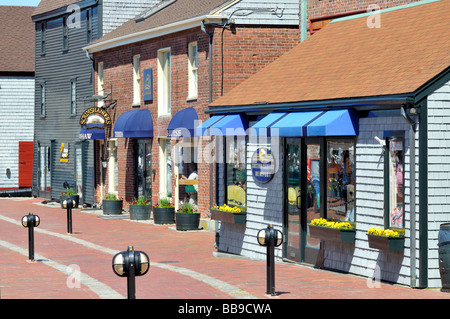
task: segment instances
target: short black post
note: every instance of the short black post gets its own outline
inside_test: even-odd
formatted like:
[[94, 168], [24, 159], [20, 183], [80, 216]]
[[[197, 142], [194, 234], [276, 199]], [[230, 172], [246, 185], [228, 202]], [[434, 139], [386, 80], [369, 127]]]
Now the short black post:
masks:
[[128, 299], [136, 299], [135, 294], [135, 252], [131, 246], [129, 250], [128, 249], [129, 266], [127, 278], [127, 293]]
[[139, 251], [135, 251], [132, 246], [129, 246], [127, 250], [116, 254], [113, 258], [112, 265], [114, 273], [120, 277], [127, 277], [127, 299], [136, 299], [135, 290], [135, 277], [145, 275], [148, 271], [150, 266], [150, 262], [147, 254], [143, 252]]
[[69, 198], [63, 201], [63, 207], [65, 207], [67, 211], [67, 232], [70, 234], [72, 234], [72, 209], [75, 203], [73, 199]]
[[267, 262], [266, 268], [267, 274], [267, 280], [266, 293], [272, 295], [270, 296], [275, 296], [275, 248], [281, 245], [283, 241], [283, 235], [280, 231], [273, 229], [272, 225], [268, 225], [266, 229], [259, 230], [257, 237], [258, 243], [262, 246], [266, 246], [267, 250], [266, 256]]
[[30, 214], [24, 216], [22, 219], [22, 224], [23, 226], [28, 228], [28, 239], [29, 255], [29, 259], [30, 261], [34, 261], [34, 227], [36, 227], [40, 224], [40, 220], [39, 216], [28, 213]]

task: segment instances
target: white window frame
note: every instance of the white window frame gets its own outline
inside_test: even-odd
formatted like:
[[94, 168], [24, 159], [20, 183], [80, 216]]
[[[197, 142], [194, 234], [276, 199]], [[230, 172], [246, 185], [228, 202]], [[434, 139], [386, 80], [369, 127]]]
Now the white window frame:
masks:
[[[160, 179], [160, 190], [159, 192], [161, 197], [159, 198], [164, 198], [168, 196], [168, 185], [172, 182], [171, 177], [169, 180], [168, 173], [168, 155], [167, 151], [171, 146], [171, 138], [159, 138], [159, 151], [161, 156], [159, 156], [160, 162], [160, 169], [159, 173]], [[173, 195], [173, 190], [170, 186], [172, 197]], [[171, 155], [170, 161], [172, 157]], [[172, 172], [173, 174], [173, 169]]]
[[46, 115], [46, 87], [45, 82], [41, 82], [43, 83], [40, 83], [40, 115], [41, 117], [45, 117]]
[[197, 41], [193, 42], [190, 42], [188, 46], [188, 82], [189, 80], [188, 89], [188, 100], [194, 100], [198, 98], [198, 50]]
[[[98, 62], [97, 73], [97, 94], [102, 95], [104, 95], [104, 75], [103, 77], [104, 71], [103, 62]], [[105, 100], [101, 99], [99, 100], [98, 101], [98, 107], [103, 107], [104, 105], [104, 101]]]
[[140, 55], [133, 55], [133, 106], [140, 106], [141, 102], [141, 85], [140, 64]]
[[[171, 53], [171, 48], [166, 48], [158, 50], [158, 116], [171, 114]], [[166, 65], [163, 64], [168, 61]]]

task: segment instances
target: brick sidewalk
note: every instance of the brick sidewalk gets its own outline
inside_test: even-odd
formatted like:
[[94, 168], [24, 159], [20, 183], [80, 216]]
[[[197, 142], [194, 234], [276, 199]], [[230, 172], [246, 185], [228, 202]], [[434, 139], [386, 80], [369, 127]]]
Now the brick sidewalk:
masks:
[[[266, 296], [266, 261], [255, 261], [230, 257], [215, 253], [214, 243], [215, 233], [210, 231], [180, 232], [167, 225], [154, 225], [151, 221], [139, 222], [122, 219], [104, 219], [95, 211], [73, 210], [73, 234], [67, 234], [66, 211], [55, 204], [43, 205], [41, 199], [18, 198], [14, 199], [0, 199], [0, 257], [2, 261], [0, 276], [0, 298], [5, 299], [73, 299], [126, 298], [126, 279], [114, 275], [111, 266], [112, 257], [116, 252], [125, 250], [129, 245], [148, 254], [151, 261], [151, 268], [145, 276], [136, 278], [136, 299], [226, 299], [230, 298], [299, 299], [449, 299], [450, 295], [437, 289], [414, 289], [382, 283], [380, 288], [369, 288], [364, 278], [287, 263], [276, 263], [276, 297]], [[35, 262], [28, 262], [28, 232], [20, 224], [21, 217], [31, 211], [41, 217], [41, 224], [35, 231], [35, 255], [41, 257]], [[81, 274], [81, 286], [76, 287]], [[81, 273], [71, 272], [74, 268]]]

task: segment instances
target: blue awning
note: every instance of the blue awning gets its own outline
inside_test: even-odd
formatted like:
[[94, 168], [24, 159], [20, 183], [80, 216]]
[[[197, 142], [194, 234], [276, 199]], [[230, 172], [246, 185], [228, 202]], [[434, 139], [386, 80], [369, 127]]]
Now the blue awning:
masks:
[[113, 133], [114, 138], [138, 138], [153, 137], [153, 124], [151, 114], [148, 109], [140, 109], [138, 110], [131, 110], [124, 113], [118, 117], [115, 123]]
[[167, 137], [194, 137], [195, 126], [198, 120], [197, 113], [194, 108], [190, 107], [182, 110], [176, 113], [171, 120], [168, 126], [167, 131]]
[[259, 136], [303, 137], [308, 136], [354, 136], [358, 135], [358, 119], [356, 115], [352, 110], [346, 109], [340, 110], [318, 111], [311, 111], [284, 113], [272, 113], [268, 115], [251, 127], [252, 134]]
[[358, 130], [359, 126], [358, 121], [358, 117], [354, 111], [347, 109], [342, 109], [340, 110], [331, 110], [326, 112], [307, 126], [307, 136], [354, 136], [358, 135]]
[[86, 127], [82, 127], [80, 131], [80, 135], [79, 135], [81, 140], [104, 140], [105, 138], [105, 129], [97, 129], [99, 128], [91, 129], [87, 129]]
[[242, 114], [234, 114], [230, 115], [215, 115], [206, 121], [196, 128], [196, 136], [205, 136], [203, 135], [212, 136], [243, 136], [247, 135], [248, 124], [248, 120], [246, 116]]

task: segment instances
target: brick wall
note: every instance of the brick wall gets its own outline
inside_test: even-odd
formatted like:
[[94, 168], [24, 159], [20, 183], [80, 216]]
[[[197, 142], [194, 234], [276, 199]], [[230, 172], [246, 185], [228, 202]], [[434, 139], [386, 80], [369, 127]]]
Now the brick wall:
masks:
[[310, 33], [310, 19], [332, 16], [340, 14], [358, 11], [366, 11], [371, 6], [376, 5], [382, 9], [403, 5], [408, 4], [414, 2], [421, 1], [419, 0], [379, 0], [375, 1], [371, 0], [307, 0], [307, 17], [308, 21], [307, 24], [308, 36]]
[[[113, 98], [118, 100], [115, 109], [109, 111], [114, 125], [116, 119], [124, 112], [132, 109], [133, 89], [132, 61], [133, 55], [140, 54], [141, 77], [144, 69], [153, 68], [153, 101], [144, 102], [142, 96], [140, 108], [148, 108], [153, 116], [154, 136], [152, 144], [152, 169], [155, 173], [152, 177], [152, 202], [156, 203], [159, 198], [160, 189], [159, 158], [159, 137], [166, 137], [170, 117], [164, 116], [158, 117], [158, 66], [157, 55], [159, 49], [171, 47], [171, 112], [172, 116], [182, 109], [189, 107], [195, 107], [200, 121], [204, 121], [210, 117], [205, 112], [209, 103], [209, 36], [198, 28], [197, 28], [158, 38], [96, 53], [94, 57], [97, 62], [104, 62], [104, 86], [106, 90], [113, 86]], [[213, 99], [219, 97], [281, 55], [299, 42], [298, 28], [257, 27], [240, 26], [230, 29], [208, 27], [213, 34], [213, 80]], [[135, 184], [134, 143], [132, 139], [122, 139], [118, 139], [119, 195], [127, 202], [133, 200]], [[204, 217], [209, 213], [211, 189], [214, 193], [214, 180], [211, 180], [209, 163], [204, 161], [198, 164], [198, 194], [199, 210]], [[197, 41], [198, 49], [198, 99], [188, 102], [188, 44], [193, 41]], [[204, 151], [209, 144], [209, 139], [201, 139], [199, 147]], [[106, 189], [108, 184], [107, 169], [104, 177]], [[173, 139], [171, 143], [172, 149], [177, 141]], [[172, 177], [172, 190], [176, 186]], [[93, 85], [97, 89], [97, 82]], [[99, 175], [95, 178], [99, 182]], [[97, 203], [101, 200], [98, 196]]]

